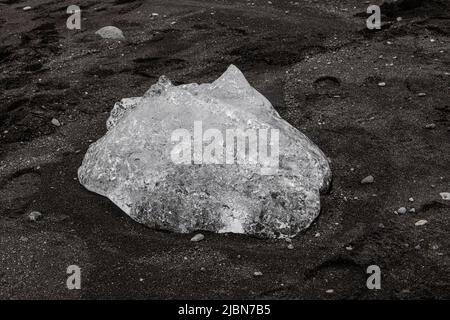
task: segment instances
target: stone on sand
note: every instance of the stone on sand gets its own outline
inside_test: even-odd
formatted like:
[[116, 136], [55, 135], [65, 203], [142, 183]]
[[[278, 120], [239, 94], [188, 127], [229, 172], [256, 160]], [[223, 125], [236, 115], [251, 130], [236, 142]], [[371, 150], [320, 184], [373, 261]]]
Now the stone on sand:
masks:
[[443, 201], [444, 200], [448, 200], [446, 201], [450, 200], [450, 192], [443, 192], [441, 193], [440, 194], [440, 195]]
[[42, 214], [40, 212], [36, 211], [33, 211], [28, 214], [28, 220], [34, 222], [40, 220], [42, 218]]
[[[79, 182], [89, 190], [109, 198], [127, 214], [135, 220], [152, 228], [184, 233], [202, 230], [223, 233], [229, 232], [249, 234], [261, 237], [281, 238], [292, 237], [308, 227], [320, 213], [320, 192], [328, 189], [332, 177], [328, 160], [321, 150], [302, 133], [281, 118], [269, 101], [249, 84], [238, 68], [231, 66], [220, 78], [211, 83], [174, 86], [170, 81], [163, 77], [141, 97], [129, 98], [116, 105], [108, 121], [108, 131], [104, 136], [90, 146], [78, 171]], [[231, 146], [231, 163], [225, 162], [227, 151], [226, 138], [228, 130], [232, 132], [232, 136], [249, 142], [244, 155], [236, 151], [233, 138]], [[270, 145], [259, 144], [258, 151], [270, 149], [271, 156], [265, 158], [261, 152], [250, 162], [250, 154], [246, 152], [261, 139], [264, 132]], [[179, 154], [188, 158], [173, 158], [174, 150], [185, 150]], [[252, 138], [251, 132], [259, 135], [260, 139]], [[277, 144], [279, 148], [278, 158], [275, 148]], [[204, 138], [209, 133], [210, 140]], [[200, 143], [194, 141], [199, 136]], [[202, 130], [198, 131], [198, 122]]]
[[52, 125], [57, 126], [57, 127], [61, 126], [61, 124], [59, 120], [55, 118], [54, 117], [51, 121]]
[[198, 242], [204, 240], [204, 235], [200, 233], [198, 234], [197, 234], [193, 237], [192, 237], [190, 241], [194, 242]]
[[122, 31], [118, 28], [113, 26], [106, 26], [96, 31], [95, 33], [105, 39], [124, 40], [125, 38]]
[[368, 176], [361, 180], [361, 184], [372, 184], [374, 181], [374, 177], [371, 175]]
[[428, 221], [423, 219], [422, 220], [418, 220], [415, 224], [415, 226], [422, 226], [428, 223]]

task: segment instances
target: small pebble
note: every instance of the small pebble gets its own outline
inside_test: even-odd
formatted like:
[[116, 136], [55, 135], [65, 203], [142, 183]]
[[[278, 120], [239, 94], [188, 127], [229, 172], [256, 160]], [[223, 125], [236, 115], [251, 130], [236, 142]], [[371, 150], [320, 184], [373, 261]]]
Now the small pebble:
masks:
[[40, 212], [36, 211], [31, 211], [33, 212], [30, 212], [28, 216], [28, 220], [34, 222], [40, 220], [42, 218], [42, 214]]
[[411, 208], [410, 210], [409, 208], [409, 213], [415, 213], [416, 211], [416, 209], [415, 208]]
[[316, 238], [321, 236], [321, 235], [318, 231], [315, 235]]
[[201, 267], [200, 270], [204, 272], [205, 271], [207, 270], [203, 267]]
[[[106, 26], [96, 31], [95, 34], [105, 39], [125, 40], [125, 38], [122, 31], [118, 28], [113, 26]], [[88, 94], [86, 91], [85, 94]]]
[[194, 242], [198, 242], [203, 240], [204, 239], [204, 235], [200, 233], [198, 234], [197, 234], [193, 237], [192, 237], [190, 241]]
[[353, 249], [353, 247], [351, 246], [347, 246], [345, 249], [348, 251], [352, 251]]
[[383, 87], [387, 85], [386, 84], [385, 82], [379, 82], [378, 85], [379, 87]]
[[427, 129], [435, 129], [436, 128], [436, 124], [432, 123], [430, 124], [428, 124], [424, 127]]
[[256, 271], [252, 274], [256, 277], [259, 277], [263, 275], [263, 273], [259, 271]]
[[426, 220], [421, 219], [423, 220], [418, 220], [415, 224], [415, 226], [422, 226], [428, 223], [428, 221]]
[[330, 294], [334, 293], [334, 290], [333, 289], [329, 289], [325, 291], [327, 292], [326, 293]]
[[23, 11], [28, 11], [32, 9], [32, 7], [30, 6], [25, 6], [24, 8], [23, 6]]
[[374, 182], [374, 177], [371, 175], [368, 176], [361, 180], [361, 184], [370, 184]]
[[294, 249], [294, 246], [291, 244], [290, 244], [286, 247], [290, 250]]
[[407, 211], [408, 210], [404, 207], [401, 207], [397, 210], [398, 214], [405, 214]]
[[29, 240], [28, 239], [27, 237], [21, 236], [20, 238], [20, 242], [21, 241], [25, 242]]
[[408, 200], [411, 202], [414, 202], [414, 198], [412, 197], [411, 196]]
[[418, 93], [419, 98], [420, 97], [422, 97], [426, 96], [426, 93], [420, 92], [422, 93]]
[[53, 125], [58, 127], [62, 125], [61, 124], [59, 120], [55, 118], [54, 117], [51, 121], [51, 122]]
[[443, 192], [441, 193], [440, 194], [440, 195], [442, 199], [443, 200], [450, 201], [450, 192]]

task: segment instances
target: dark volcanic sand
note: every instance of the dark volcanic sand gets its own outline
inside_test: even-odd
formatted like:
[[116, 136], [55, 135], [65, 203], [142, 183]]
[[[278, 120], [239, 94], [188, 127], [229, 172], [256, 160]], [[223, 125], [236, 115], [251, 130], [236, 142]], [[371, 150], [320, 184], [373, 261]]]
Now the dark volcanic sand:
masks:
[[[450, 192], [450, 140], [449, 61], [450, 10], [448, 1], [411, 1], [417, 5], [383, 8], [383, 28], [380, 32], [365, 29], [366, 1], [346, 0], [299, 0], [297, 4], [289, 1], [234, 0], [82, 1], [82, 31], [66, 30], [66, 8], [74, 1], [0, 1], [0, 298], [277, 298], [286, 299], [323, 298], [392, 299], [429, 298], [450, 298], [450, 202], [441, 199], [439, 192]], [[282, 117], [307, 134], [331, 159], [334, 179], [331, 193], [322, 196], [322, 211], [318, 221], [292, 241], [295, 249], [289, 251], [285, 241], [263, 240], [241, 235], [221, 235], [206, 233], [206, 239], [198, 243], [189, 242], [191, 236], [154, 231], [134, 222], [107, 199], [87, 191], [75, 179], [77, 169], [89, 144], [105, 134], [105, 121], [114, 103], [121, 98], [141, 95], [164, 73], [177, 84], [211, 81], [220, 75], [230, 63], [237, 65], [257, 89], [270, 99]], [[127, 40], [119, 43], [100, 39], [93, 32], [106, 25], [115, 25], [123, 30]], [[68, 291], [65, 285], [67, 267], [73, 263], [82, 267], [82, 290]], [[382, 290], [366, 289], [366, 267], [373, 264], [380, 266], [382, 273]], [[35, 223], [26, 221], [26, 216], [32, 209], [42, 212], [45, 218]], [[416, 213], [397, 215], [393, 212], [403, 206], [416, 209]], [[371, 173], [376, 179], [372, 185], [361, 185], [360, 180]], [[414, 226], [421, 218], [429, 221], [424, 226]], [[60, 128], [51, 124], [52, 117], [60, 120]], [[434, 130], [423, 128], [430, 123], [437, 125]], [[264, 272], [262, 277], [254, 278], [254, 271]], [[21, 9], [28, 4], [34, 8], [26, 12]]]

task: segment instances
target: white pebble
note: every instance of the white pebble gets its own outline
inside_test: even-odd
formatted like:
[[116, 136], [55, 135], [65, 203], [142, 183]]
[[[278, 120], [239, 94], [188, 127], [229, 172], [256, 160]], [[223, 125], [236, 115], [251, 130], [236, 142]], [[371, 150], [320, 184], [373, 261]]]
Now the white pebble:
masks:
[[29, 213], [28, 218], [29, 221], [33, 221], [34, 222], [40, 220], [42, 218], [42, 214], [39, 212], [37, 211], [33, 211]]
[[55, 118], [54, 117], [51, 121], [51, 122], [53, 125], [58, 127], [62, 125], [61, 124], [59, 120]]
[[440, 195], [443, 201], [444, 200], [449, 201], [450, 199], [450, 192], [444, 192], [440, 193]]
[[422, 226], [428, 223], [428, 221], [423, 219], [422, 220], [418, 220], [415, 224], [417, 226]]
[[204, 239], [204, 235], [200, 233], [198, 234], [197, 234], [193, 237], [192, 237], [190, 241], [194, 242], [198, 242], [203, 240]]
[[366, 177], [361, 180], [361, 184], [370, 184], [374, 182], [374, 177], [371, 175], [370, 175]]

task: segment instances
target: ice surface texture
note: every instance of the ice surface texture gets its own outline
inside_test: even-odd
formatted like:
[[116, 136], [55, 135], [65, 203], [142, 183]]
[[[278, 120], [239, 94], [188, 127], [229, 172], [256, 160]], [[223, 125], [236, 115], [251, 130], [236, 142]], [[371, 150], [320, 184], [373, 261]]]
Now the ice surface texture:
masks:
[[[184, 233], [200, 230], [242, 233], [271, 238], [292, 237], [309, 226], [318, 215], [320, 210], [319, 192], [327, 189], [332, 178], [328, 161], [320, 149], [303, 134], [281, 118], [266, 98], [251, 87], [239, 69], [232, 65], [220, 78], [210, 84], [191, 84], [176, 86], [163, 77], [141, 97], [123, 99], [115, 105], [107, 122], [108, 130], [104, 136], [90, 146], [78, 171], [79, 181], [89, 190], [107, 197], [136, 221], [153, 228]], [[204, 132], [208, 129], [217, 129], [225, 135], [226, 129], [279, 129], [279, 165], [273, 174], [262, 173], [262, 164], [194, 164], [179, 164], [172, 161], [171, 152], [178, 142], [170, 140], [174, 131], [181, 128], [194, 133], [194, 122], [201, 122]]]

